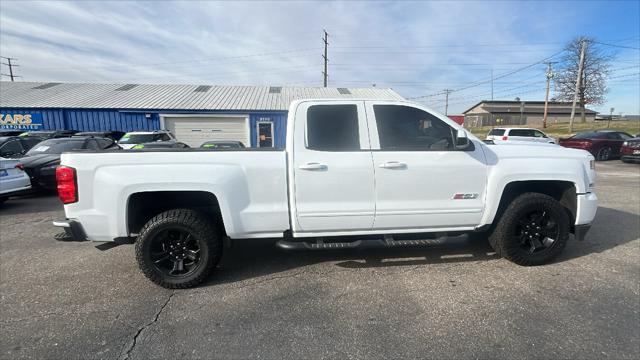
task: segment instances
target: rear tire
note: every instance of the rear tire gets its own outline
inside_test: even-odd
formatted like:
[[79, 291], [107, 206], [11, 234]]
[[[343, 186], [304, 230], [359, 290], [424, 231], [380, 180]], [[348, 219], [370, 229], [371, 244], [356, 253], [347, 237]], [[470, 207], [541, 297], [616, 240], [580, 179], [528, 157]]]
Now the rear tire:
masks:
[[205, 217], [202, 213], [189, 209], [174, 209], [162, 213], [154, 217], [144, 225], [136, 242], [136, 258], [140, 268], [144, 275], [156, 284], [169, 289], [186, 288], [193, 287], [203, 282], [211, 273], [220, 260], [222, 253], [222, 243], [219, 231], [216, 231], [212, 220]]
[[550, 196], [538, 193], [524, 193], [513, 200], [499, 220], [494, 231], [490, 234], [489, 239], [490, 244], [497, 254], [519, 265], [528, 266], [542, 265], [553, 261], [563, 251], [569, 238], [570, 226], [570, 219], [563, 206]]

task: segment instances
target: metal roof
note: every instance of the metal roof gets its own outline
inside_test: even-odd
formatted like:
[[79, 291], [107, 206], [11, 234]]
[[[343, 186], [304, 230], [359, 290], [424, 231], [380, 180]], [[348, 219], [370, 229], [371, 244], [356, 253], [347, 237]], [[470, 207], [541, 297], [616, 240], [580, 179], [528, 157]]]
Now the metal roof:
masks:
[[281, 87], [279, 92], [274, 91], [274, 87], [266, 86], [172, 85], [67, 83], [21, 82], [0, 82], [0, 107], [7, 108], [68, 108], [115, 109], [200, 110], [287, 110], [293, 100], [312, 98], [350, 98], [388, 100], [404, 100], [399, 94], [389, 88], [349, 88], [347, 92], [342, 88], [302, 87]]
[[[532, 101], [490, 100], [492, 101], [484, 100], [477, 103], [462, 113], [465, 114], [476, 114], [472, 111], [481, 104], [481, 109], [490, 113], [520, 113], [521, 109], [521, 106], [524, 106], [523, 111], [525, 113], [537, 113], [542, 114], [544, 111], [544, 101]], [[572, 103], [568, 102], [548, 101], [548, 114], [570, 114], [571, 112]], [[596, 112], [585, 107], [585, 113], [592, 114], [596, 113]], [[576, 104], [576, 113], [579, 113], [581, 108], [579, 104]]]

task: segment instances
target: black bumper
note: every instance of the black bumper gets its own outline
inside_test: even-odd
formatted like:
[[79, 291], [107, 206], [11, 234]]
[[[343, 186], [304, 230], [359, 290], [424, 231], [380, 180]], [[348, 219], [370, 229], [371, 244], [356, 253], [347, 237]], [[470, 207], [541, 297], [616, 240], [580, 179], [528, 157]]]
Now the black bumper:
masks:
[[61, 221], [54, 221], [53, 224], [54, 226], [63, 228], [66, 236], [62, 237], [56, 237], [56, 240], [61, 241], [76, 241], [78, 242], [87, 241], [87, 238], [82, 226], [79, 222], [72, 220], [63, 220]]
[[582, 225], [575, 225], [574, 235], [576, 240], [580, 241], [584, 240], [585, 237], [591, 226], [591, 224], [584, 224]]

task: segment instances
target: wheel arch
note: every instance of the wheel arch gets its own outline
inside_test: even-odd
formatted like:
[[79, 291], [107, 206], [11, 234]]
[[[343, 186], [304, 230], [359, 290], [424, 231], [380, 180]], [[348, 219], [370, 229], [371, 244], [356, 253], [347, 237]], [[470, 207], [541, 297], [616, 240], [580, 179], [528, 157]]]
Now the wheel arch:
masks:
[[524, 193], [539, 193], [547, 195], [555, 199], [563, 206], [569, 217], [572, 231], [573, 231], [577, 210], [577, 188], [575, 182], [564, 180], [522, 180], [520, 181], [512, 181], [506, 184], [502, 190], [497, 208], [494, 209], [494, 213], [489, 224], [495, 224], [507, 207], [515, 198]]
[[219, 198], [213, 193], [208, 191], [196, 190], [175, 191], [167, 190], [160, 190], [156, 191], [148, 191], [136, 192], [129, 195], [126, 202], [126, 213], [125, 217], [127, 233], [131, 235], [138, 234], [146, 222], [155, 216], [167, 210], [183, 208], [196, 210], [205, 214], [220, 226], [221, 231], [226, 235], [226, 230]]

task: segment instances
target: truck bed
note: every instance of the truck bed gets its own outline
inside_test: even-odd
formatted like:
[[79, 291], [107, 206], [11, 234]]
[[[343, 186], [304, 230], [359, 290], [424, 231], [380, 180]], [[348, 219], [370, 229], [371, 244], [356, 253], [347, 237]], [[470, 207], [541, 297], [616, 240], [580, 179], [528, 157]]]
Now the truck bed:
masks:
[[218, 197], [234, 195], [230, 200], [218, 198], [226, 221], [225, 226], [229, 237], [240, 238], [279, 236], [289, 227], [286, 174], [286, 152], [274, 150], [248, 150], [238, 149], [221, 151], [202, 149], [152, 149], [137, 151], [73, 152], [62, 154], [61, 164], [76, 169], [79, 202], [64, 205], [68, 219], [82, 218], [82, 224], [89, 240], [102, 241], [111, 241], [115, 238], [133, 236], [124, 216], [113, 216], [127, 207], [131, 195], [142, 192], [185, 191], [208, 192]]

